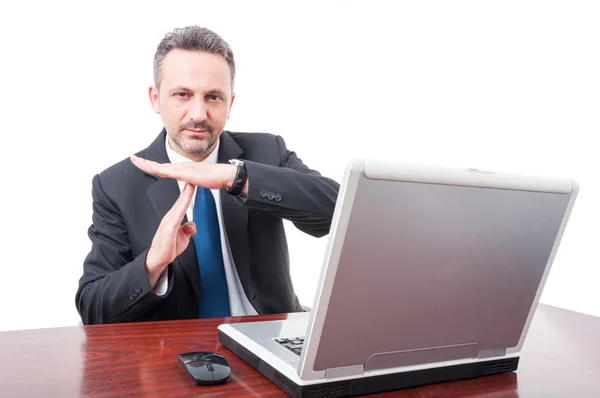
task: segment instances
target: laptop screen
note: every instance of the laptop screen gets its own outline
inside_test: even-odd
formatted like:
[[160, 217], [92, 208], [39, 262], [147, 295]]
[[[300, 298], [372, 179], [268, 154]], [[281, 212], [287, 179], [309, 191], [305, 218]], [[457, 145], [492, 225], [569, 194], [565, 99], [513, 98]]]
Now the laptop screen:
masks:
[[[314, 371], [363, 364], [375, 353], [403, 352], [407, 355], [394, 355], [395, 366], [449, 359], [443, 347], [456, 347], [453, 355], [461, 357], [477, 356], [480, 351], [506, 349], [518, 343], [553, 247], [571, 196], [567, 194], [440, 184], [373, 180], [361, 176], [355, 198], [314, 364]], [[391, 365], [383, 360], [373, 366], [377, 368]]]

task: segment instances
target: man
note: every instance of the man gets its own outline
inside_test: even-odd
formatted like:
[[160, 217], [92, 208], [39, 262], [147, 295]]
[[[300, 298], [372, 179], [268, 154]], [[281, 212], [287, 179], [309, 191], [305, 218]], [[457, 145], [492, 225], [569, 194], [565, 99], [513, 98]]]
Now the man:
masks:
[[205, 28], [194, 26], [176, 30], [166, 35], [157, 48], [154, 64], [154, 85], [148, 89], [153, 110], [160, 114], [165, 127], [147, 148], [94, 176], [92, 184], [93, 222], [88, 232], [93, 247], [85, 260], [76, 298], [76, 306], [85, 324], [247, 315], [302, 311], [290, 277], [288, 251], [282, 219], [290, 220], [299, 229], [315, 237], [328, 235], [340, 184], [305, 166], [293, 151], [288, 150], [281, 136], [262, 133], [232, 133], [224, 130], [234, 99], [235, 62], [231, 48], [219, 35]]

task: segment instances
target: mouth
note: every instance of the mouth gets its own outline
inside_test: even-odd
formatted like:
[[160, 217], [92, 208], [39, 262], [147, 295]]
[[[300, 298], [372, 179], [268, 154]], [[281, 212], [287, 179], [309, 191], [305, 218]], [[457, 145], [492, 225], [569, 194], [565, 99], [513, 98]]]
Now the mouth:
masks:
[[191, 135], [205, 135], [209, 134], [207, 130], [201, 129], [185, 129], [189, 132], [193, 134]]

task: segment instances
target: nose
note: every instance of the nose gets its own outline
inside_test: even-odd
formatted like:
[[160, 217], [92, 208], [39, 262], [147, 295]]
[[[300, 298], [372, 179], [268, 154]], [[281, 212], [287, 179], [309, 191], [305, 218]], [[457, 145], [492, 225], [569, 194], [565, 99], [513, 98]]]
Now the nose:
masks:
[[189, 101], [188, 115], [187, 116], [193, 120], [197, 122], [201, 122], [207, 118], [207, 110], [206, 105], [203, 100], [203, 99], [198, 97], [194, 97], [193, 99]]

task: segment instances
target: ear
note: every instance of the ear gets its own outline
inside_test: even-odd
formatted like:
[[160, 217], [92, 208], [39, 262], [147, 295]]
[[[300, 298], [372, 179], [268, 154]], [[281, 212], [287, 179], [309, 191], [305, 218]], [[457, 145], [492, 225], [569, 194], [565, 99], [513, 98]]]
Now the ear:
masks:
[[157, 88], [153, 85], [151, 85], [148, 90], [149, 100], [150, 98], [152, 109], [158, 114], [160, 114], [159, 97], [159, 93]]
[[232, 106], [233, 106], [233, 104], [235, 97], [235, 93], [232, 93], [231, 100], [229, 106], [227, 119], [229, 119], [230, 114]]

